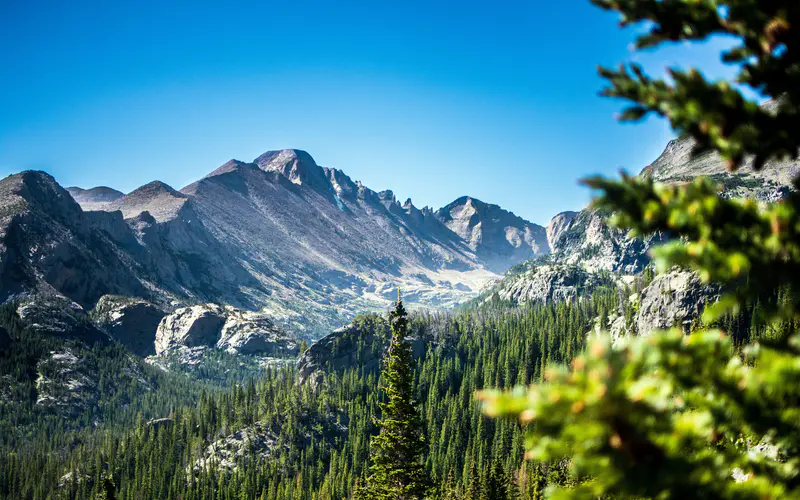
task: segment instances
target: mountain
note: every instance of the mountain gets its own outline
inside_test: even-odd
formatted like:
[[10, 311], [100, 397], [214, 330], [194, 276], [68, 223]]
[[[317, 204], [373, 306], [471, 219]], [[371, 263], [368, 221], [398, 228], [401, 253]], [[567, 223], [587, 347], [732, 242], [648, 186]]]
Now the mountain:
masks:
[[[609, 214], [588, 208], [578, 212], [563, 212], [552, 219], [546, 230], [550, 253], [511, 268], [500, 281], [480, 295], [479, 300], [504, 300], [518, 303], [527, 302], [545, 302], [558, 298], [569, 298], [610, 283], [607, 272], [629, 277], [641, 272], [650, 262], [649, 248], [666, 240], [667, 234], [653, 234], [643, 238], [630, 238], [626, 231], [610, 227], [606, 222]], [[717, 153], [693, 154], [694, 140], [680, 138], [669, 142], [663, 153], [639, 174], [659, 182], [675, 184], [685, 183], [699, 176], [705, 176], [718, 184], [722, 196], [733, 198], [750, 198], [765, 202], [771, 202], [784, 198], [791, 188], [793, 180], [800, 172], [800, 161], [795, 159], [770, 161], [759, 171], [753, 171], [750, 160], [736, 173], [728, 172], [724, 162]], [[692, 284], [692, 289], [679, 289], [673, 292], [679, 296], [697, 297], [695, 280], [683, 277], [672, 281], [682, 286]], [[661, 324], [647, 317], [641, 324]]]
[[77, 187], [68, 187], [67, 190], [74, 199], [85, 207], [92, 207], [95, 209], [100, 209], [108, 203], [116, 201], [124, 196], [124, 193], [108, 187], [101, 186], [96, 188], [84, 189]]
[[125, 195], [107, 188], [66, 191], [44, 172], [25, 172], [0, 181], [1, 241], [0, 293], [4, 299], [23, 293], [42, 292], [62, 295], [90, 310], [103, 295], [143, 298], [166, 312], [178, 307], [210, 302], [263, 313], [312, 337], [347, 323], [357, 312], [384, 309], [395, 296], [399, 287], [410, 306], [451, 306], [472, 297], [515, 263], [550, 252], [545, 229], [498, 207], [465, 196], [439, 210], [415, 207], [410, 200], [400, 204], [391, 190], [375, 192], [336, 169], [319, 166], [307, 152], [296, 150], [268, 151], [251, 162], [232, 160], [179, 191], [156, 180]]
[[[693, 153], [696, 143], [692, 138], [685, 137], [670, 141], [662, 154], [651, 164], [644, 168], [640, 175], [649, 176], [657, 181], [668, 183], [679, 183], [688, 181], [698, 176], [706, 176], [719, 183], [724, 193], [729, 196], [754, 198], [763, 201], [773, 201], [780, 198], [800, 172], [800, 159], [771, 160], [759, 171], [753, 171], [752, 166], [752, 158], [748, 158], [740, 169], [734, 173], [729, 172], [724, 162], [717, 152]], [[768, 110], [778, 105], [773, 100], [762, 105]]]
[[546, 232], [543, 227], [529, 222], [493, 204], [488, 204], [474, 198], [464, 196], [438, 210], [436, 214], [444, 225], [463, 239], [478, 258], [482, 260], [488, 269], [497, 273], [503, 273], [516, 263], [547, 253], [549, 248]]

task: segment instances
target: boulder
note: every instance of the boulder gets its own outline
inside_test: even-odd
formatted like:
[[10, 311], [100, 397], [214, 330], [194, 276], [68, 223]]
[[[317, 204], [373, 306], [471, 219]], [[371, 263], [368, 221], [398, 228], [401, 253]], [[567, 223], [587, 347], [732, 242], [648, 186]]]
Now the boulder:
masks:
[[214, 304], [205, 304], [179, 309], [163, 318], [158, 326], [155, 337], [155, 354], [162, 354], [174, 348], [182, 346], [188, 347], [213, 346], [219, 341], [222, 328], [225, 322], [225, 314], [223, 308]]
[[233, 308], [226, 308], [227, 317], [221, 331], [220, 337], [216, 344], [217, 348], [223, 349], [233, 354], [255, 354], [271, 356], [295, 356], [298, 352], [298, 346], [295, 340], [279, 327], [265, 314], [241, 311]]
[[95, 323], [106, 331], [115, 339], [127, 347], [131, 352], [144, 357], [155, 353], [156, 332], [165, 313], [152, 304], [141, 299], [107, 295], [101, 298], [90, 314]]
[[659, 275], [641, 293], [640, 304], [635, 319], [636, 330], [639, 335], [646, 335], [656, 329], [664, 329], [678, 326], [688, 333], [692, 325], [700, 316], [706, 304], [718, 301], [720, 294], [719, 287], [702, 283], [697, 275], [692, 272], [675, 269], [667, 273]]

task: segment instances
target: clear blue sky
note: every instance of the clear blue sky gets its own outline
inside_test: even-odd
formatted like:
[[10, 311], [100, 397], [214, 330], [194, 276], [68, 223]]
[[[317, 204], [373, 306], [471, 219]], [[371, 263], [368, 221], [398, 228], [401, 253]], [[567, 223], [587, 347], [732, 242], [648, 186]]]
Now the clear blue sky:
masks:
[[[337, 167], [376, 190], [391, 188], [400, 199], [411, 197], [417, 206], [440, 206], [464, 194], [500, 205], [534, 222], [545, 223], [558, 211], [583, 208], [590, 194], [575, 180], [592, 173], [614, 174], [620, 167], [637, 172], [659, 155], [671, 134], [664, 122], [653, 120], [641, 125], [619, 125], [612, 119], [621, 104], [596, 96], [602, 84], [595, 71], [597, 64], [613, 65], [630, 58], [631, 33], [618, 30], [615, 16], [596, 9], [586, 0], [503, 2], [425, 2], [265, 1], [252, 2], [57, 0], [0, 1], [0, 176], [30, 168], [49, 171], [63, 185], [108, 185], [126, 192], [157, 178], [179, 189], [231, 158], [249, 161], [266, 150], [292, 147], [308, 150], [321, 165]], [[685, 47], [636, 56], [654, 73], [671, 64], [698, 65], [712, 75], [726, 75], [713, 47]]]

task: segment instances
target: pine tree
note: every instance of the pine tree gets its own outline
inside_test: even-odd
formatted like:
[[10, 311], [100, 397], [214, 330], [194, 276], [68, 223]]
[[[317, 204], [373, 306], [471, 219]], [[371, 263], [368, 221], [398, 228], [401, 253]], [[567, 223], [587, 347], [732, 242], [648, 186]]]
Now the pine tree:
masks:
[[381, 388], [385, 395], [385, 400], [380, 403], [381, 417], [376, 421], [380, 433], [372, 439], [371, 446], [372, 464], [365, 491], [368, 498], [400, 500], [424, 498], [430, 484], [422, 460], [426, 447], [424, 439], [422, 423], [414, 397], [414, 372], [415, 366], [411, 344], [405, 339], [408, 335], [408, 318], [398, 290], [398, 298], [394, 310], [390, 313], [391, 340], [384, 357]]
[[[703, 281], [721, 284], [727, 294], [703, 313], [703, 323], [712, 326], [758, 302], [760, 316], [750, 329], [765, 328], [771, 332], [739, 352], [728, 332], [699, 327], [687, 335], [679, 328], [614, 343], [608, 336], [592, 340], [587, 350], [568, 367], [549, 368], [546, 384], [532, 385], [528, 393], [483, 393], [489, 415], [514, 415], [528, 425], [527, 456], [538, 461], [559, 461], [559, 477], [567, 459], [570, 478], [549, 491], [561, 498], [799, 498], [800, 431], [800, 294], [779, 295], [782, 290], [798, 290], [800, 279], [800, 179], [795, 178], [793, 193], [771, 205], [719, 197], [717, 185], [702, 177], [684, 185], [660, 185], [647, 176], [623, 177], [622, 182], [595, 177], [585, 183], [601, 193], [592, 206], [613, 215], [611, 224], [639, 236], [661, 232], [675, 239], [651, 251], [659, 272], [677, 265], [696, 272]], [[669, 70], [670, 80], [650, 78], [639, 65], [599, 71], [611, 84], [603, 94], [631, 101], [620, 119], [633, 122], [653, 113], [668, 119], [675, 131], [693, 139], [696, 152], [716, 151], [733, 171], [747, 162], [757, 171], [773, 159], [799, 158], [800, 141], [800, 3], [796, 0], [591, 0], [604, 9], [620, 12], [622, 26], [638, 23], [645, 28], [637, 38], [636, 48], [651, 48], [665, 43], [706, 41], [724, 35], [736, 44], [721, 54], [723, 61], [739, 68], [735, 81], [708, 82], [698, 70]], [[745, 97], [741, 89], [770, 98], [768, 107]], [[756, 302], [779, 293], [778, 300]]]

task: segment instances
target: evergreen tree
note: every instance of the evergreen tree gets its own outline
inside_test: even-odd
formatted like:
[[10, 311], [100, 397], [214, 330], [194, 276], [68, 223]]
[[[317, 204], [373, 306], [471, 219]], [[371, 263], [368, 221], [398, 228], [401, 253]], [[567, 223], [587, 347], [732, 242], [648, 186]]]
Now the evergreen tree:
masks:
[[[704, 312], [703, 323], [724, 326], [726, 316], [759, 306], [752, 328], [770, 331], [745, 349], [736, 349], [735, 336], [720, 330], [697, 328], [687, 336], [678, 328], [614, 344], [608, 337], [592, 340], [585, 354], [574, 359], [571, 367], [548, 368], [547, 384], [533, 385], [527, 393], [484, 392], [488, 414], [514, 415], [529, 424], [528, 457], [542, 461], [568, 460], [570, 474], [580, 482], [548, 492], [562, 498], [798, 498], [800, 461], [800, 295], [783, 292], [800, 287], [800, 196], [796, 190], [779, 202], [763, 206], [751, 200], [722, 199], [715, 184], [702, 177], [682, 186], [656, 184], [650, 177], [624, 177], [621, 182], [596, 177], [586, 183], [602, 193], [593, 206], [613, 214], [612, 225], [630, 229], [634, 237], [661, 231], [676, 238], [651, 252], [660, 272], [677, 265], [695, 271], [702, 280], [721, 284], [728, 294]], [[612, 84], [604, 94], [632, 101], [620, 118], [634, 121], [652, 113], [668, 118], [676, 131], [693, 138], [697, 152], [716, 151], [734, 171], [749, 160], [757, 171], [776, 158], [798, 158], [800, 138], [800, 3], [796, 0], [592, 0], [598, 6], [621, 13], [623, 25], [642, 23], [647, 27], [637, 40], [637, 48], [649, 48], [664, 43], [701, 41], [723, 35], [737, 43], [721, 55], [724, 62], [739, 66], [735, 82], [709, 82], [696, 70], [670, 70], [670, 81], [649, 78], [640, 66], [600, 71]], [[772, 100], [764, 107], [741, 94], [742, 87]], [[778, 297], [770, 302], [759, 302], [763, 297]]]
[[375, 499], [409, 500], [423, 498], [430, 486], [422, 460], [426, 449], [421, 418], [414, 397], [414, 374], [415, 366], [411, 344], [405, 339], [408, 335], [408, 318], [398, 289], [398, 299], [390, 317], [391, 339], [384, 357], [381, 388], [386, 400], [380, 403], [381, 416], [377, 423], [380, 433], [372, 439], [371, 446], [372, 465], [365, 490], [369, 497]]

